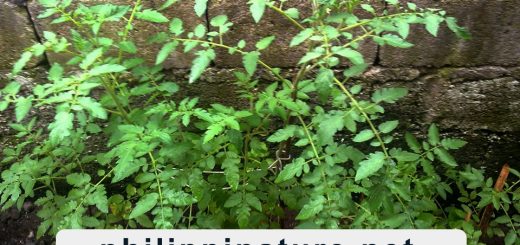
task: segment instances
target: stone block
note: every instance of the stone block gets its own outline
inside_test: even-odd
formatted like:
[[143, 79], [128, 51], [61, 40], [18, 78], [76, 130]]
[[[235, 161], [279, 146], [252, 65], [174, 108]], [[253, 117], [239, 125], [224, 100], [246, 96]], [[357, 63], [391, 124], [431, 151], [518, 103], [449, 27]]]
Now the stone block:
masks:
[[386, 46], [381, 48], [380, 57], [381, 65], [392, 67], [431, 67], [454, 66], [483, 66], [487, 65], [498, 66], [514, 66], [520, 64], [520, 19], [520, 6], [516, 0], [502, 0], [498, 1], [478, 0], [413, 0], [419, 7], [431, 7], [445, 9], [448, 15], [456, 17], [460, 25], [468, 28], [472, 35], [472, 40], [462, 40], [458, 38], [443, 24], [436, 39], [425, 31], [423, 27], [414, 27], [407, 40], [416, 45], [409, 49], [400, 49]]
[[435, 78], [427, 79], [422, 82], [423, 87], [421, 91], [422, 105], [426, 112], [422, 121], [439, 123], [443, 128], [452, 128], [470, 130], [488, 130], [498, 132], [507, 132], [520, 131], [520, 121], [516, 120], [520, 117], [520, 99], [517, 97], [520, 92], [520, 82], [511, 77], [506, 77], [494, 79], [473, 81], [458, 83], [447, 80]]
[[[38, 40], [28, 14], [25, 7], [16, 5], [13, 3], [5, 1], [0, 1], [0, 70], [10, 70], [13, 64], [17, 61], [24, 49], [38, 42]], [[28, 65], [30, 67], [35, 66], [40, 60], [33, 59]]]

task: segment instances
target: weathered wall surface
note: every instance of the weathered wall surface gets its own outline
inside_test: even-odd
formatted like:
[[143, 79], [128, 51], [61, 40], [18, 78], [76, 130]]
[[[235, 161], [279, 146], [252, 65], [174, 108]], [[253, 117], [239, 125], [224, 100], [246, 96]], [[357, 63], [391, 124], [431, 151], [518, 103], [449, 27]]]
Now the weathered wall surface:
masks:
[[[408, 129], [423, 130], [428, 123], [437, 122], [446, 133], [465, 137], [470, 143], [461, 154], [467, 163], [484, 165], [508, 162], [520, 168], [520, 95], [520, 14], [520, 0], [413, 0], [420, 6], [438, 7], [447, 10], [448, 15], [455, 16], [461, 25], [466, 26], [472, 34], [472, 40], [466, 41], [458, 39], [446, 27], [442, 28], [437, 38], [432, 37], [420, 28], [415, 28], [409, 39], [416, 46], [406, 50], [389, 47], [378, 47], [372, 43], [362, 43], [362, 49], [367, 61], [373, 65], [360, 79], [372, 87], [397, 84], [408, 87], [412, 92], [403, 102], [391, 109], [392, 116], [400, 119]], [[185, 21], [185, 28], [190, 29], [199, 24], [207, 25], [208, 20], [217, 15], [226, 14], [234, 24], [230, 33], [223, 38], [225, 42], [234, 45], [241, 39], [246, 40], [250, 49], [262, 36], [277, 35], [275, 45], [267, 49], [261, 58], [272, 66], [285, 68], [288, 72], [295, 67], [306, 48], [287, 48], [291, 36], [299, 31], [273, 11], [267, 10], [260, 26], [255, 24], [249, 13], [246, 0], [210, 0], [207, 16], [200, 18], [192, 14], [193, 1], [185, 0], [167, 12], [168, 17], [178, 16]], [[34, 0], [0, 0], [0, 73], [6, 73], [23, 48], [37, 41], [45, 29], [65, 34], [67, 25], [50, 25], [48, 21], [35, 18], [41, 10]], [[241, 66], [241, 57], [230, 55], [224, 50], [218, 56], [211, 71], [202, 77], [202, 81], [193, 86], [186, 86], [186, 95], [201, 96], [204, 102], [236, 103], [236, 99], [229, 95], [234, 92], [234, 87], [227, 82], [231, 80], [233, 71]], [[180, 53], [174, 53], [167, 62], [167, 67], [172, 69], [170, 73], [181, 83], [186, 71], [178, 68], [189, 68], [193, 57]], [[133, 35], [143, 44], [148, 36], [162, 28], [151, 24], [137, 25]], [[160, 47], [149, 45], [140, 53], [152, 61]], [[68, 58], [47, 53], [46, 60], [39, 63], [64, 62]], [[304, 15], [308, 0], [292, 0], [287, 3], [300, 8]], [[106, 0], [82, 0], [77, 2], [102, 3]], [[152, 0], [145, 3], [157, 6], [163, 1]], [[106, 33], [114, 33], [119, 27], [115, 26]], [[0, 135], [7, 135], [9, 131], [0, 129]], [[129, 0], [118, 0], [117, 2], [132, 2]], [[38, 62], [34, 62], [31, 67], [37, 66]], [[0, 124], [6, 126], [3, 119]]]

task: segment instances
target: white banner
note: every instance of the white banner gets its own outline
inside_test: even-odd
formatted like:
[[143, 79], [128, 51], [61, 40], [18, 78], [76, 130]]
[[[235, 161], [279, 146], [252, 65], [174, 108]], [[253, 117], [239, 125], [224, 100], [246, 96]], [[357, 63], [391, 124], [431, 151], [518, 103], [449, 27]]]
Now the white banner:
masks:
[[57, 245], [178, 245], [466, 245], [467, 240], [465, 232], [458, 230], [61, 230], [57, 236]]

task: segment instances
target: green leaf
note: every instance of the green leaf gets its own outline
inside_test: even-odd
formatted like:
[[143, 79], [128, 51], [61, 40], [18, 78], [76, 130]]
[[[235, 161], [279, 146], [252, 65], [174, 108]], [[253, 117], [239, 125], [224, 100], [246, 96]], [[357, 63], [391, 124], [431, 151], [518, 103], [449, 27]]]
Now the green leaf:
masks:
[[315, 216], [320, 212], [323, 210], [325, 201], [326, 201], [326, 198], [322, 196], [318, 196], [320, 197], [316, 198], [303, 206], [299, 213], [296, 217], [297, 220], [304, 220], [309, 219]]
[[449, 149], [459, 149], [465, 146], [467, 143], [466, 141], [458, 139], [451, 139], [447, 138], [449, 139], [443, 139], [441, 142], [441, 144], [444, 148]]
[[62, 66], [60, 64], [56, 63], [54, 63], [49, 71], [48, 78], [50, 80], [56, 82], [62, 79], [63, 74], [64, 70]]
[[156, 23], [165, 23], [169, 21], [167, 17], [164, 16], [164, 15], [157, 11], [152, 9], [146, 9], [141, 12], [137, 12], [136, 14], [136, 18], [138, 19]]
[[58, 142], [62, 140], [71, 134], [71, 130], [73, 127], [73, 123], [74, 115], [71, 113], [67, 111], [59, 111], [55, 116], [55, 121], [47, 127], [51, 130], [49, 136], [52, 142]]
[[143, 164], [143, 162], [134, 159], [134, 152], [133, 145], [122, 145], [118, 149], [119, 158], [114, 169], [114, 176], [112, 180], [112, 184], [118, 182], [124, 179], [137, 172]]
[[85, 70], [88, 69], [91, 65], [95, 63], [97, 59], [101, 57], [103, 53], [103, 49], [101, 48], [99, 48], [92, 51], [89, 54], [88, 53], [80, 64], [79, 67]]
[[23, 120], [29, 112], [32, 106], [32, 98], [30, 97], [21, 97], [17, 99], [16, 104], [15, 111], [16, 121], [19, 122]]
[[3, 111], [4, 111], [8, 108], [9, 104], [9, 102], [7, 101], [0, 101], [0, 112]]
[[126, 70], [126, 67], [122, 66], [123, 65], [111, 64], [103, 64], [105, 65], [98, 66], [93, 68], [89, 73], [92, 76], [97, 76], [102, 74], [111, 73], [116, 73], [121, 72]]
[[265, 11], [266, 5], [266, 0], [250, 0], [249, 3], [250, 5], [251, 3], [250, 10], [250, 11], [256, 23], [259, 23]]
[[391, 132], [398, 126], [399, 122], [400, 121], [396, 120], [394, 121], [388, 121], [383, 123], [379, 125], [379, 131], [382, 133], [389, 133]]
[[12, 72], [12, 76], [14, 76], [18, 74], [27, 64], [31, 59], [33, 55], [30, 51], [23, 52], [20, 58], [13, 66]]
[[397, 150], [393, 149], [390, 153], [391, 156], [395, 158], [398, 162], [412, 162], [418, 160], [420, 157], [420, 155], [418, 154], [405, 151]]
[[290, 138], [294, 136], [296, 131], [298, 128], [297, 126], [293, 125], [288, 125], [287, 127], [277, 130], [276, 132], [269, 137], [267, 139], [268, 142], [273, 142], [273, 143], [285, 141]]
[[426, 27], [426, 30], [432, 35], [436, 37], [437, 37], [439, 27], [440, 23], [444, 20], [444, 18], [438, 15], [432, 14], [428, 14], [424, 19]]
[[275, 36], [269, 36], [267, 37], [266, 37], [257, 42], [255, 46], [256, 46], [257, 50], [262, 50], [268, 48], [273, 41], [275, 40]]
[[399, 2], [399, 0], [385, 0], [386, 2], [392, 5], [397, 5]]
[[255, 71], [256, 71], [260, 54], [260, 52], [256, 51], [252, 51], [254, 52], [249, 52], [244, 54], [243, 57], [243, 61], [244, 67], [249, 75], [251, 76], [254, 75]]
[[222, 133], [224, 130], [225, 129], [223, 125], [219, 123], [215, 123], [215, 124], [210, 125], [205, 133], [203, 141], [203, 143], [206, 143], [213, 139], [216, 136]]
[[315, 59], [316, 59], [322, 56], [323, 54], [324, 53], [320, 52], [322, 50], [314, 50], [309, 52], [308, 52], [302, 57], [298, 63], [299, 64], [303, 64]]
[[195, 0], [195, 2], [194, 9], [197, 16], [200, 17], [205, 13], [207, 8], [207, 4], [208, 0]]
[[225, 25], [228, 20], [228, 17], [225, 15], [220, 15], [213, 17], [210, 22], [210, 25], [216, 27], [221, 27]]
[[371, 5], [367, 4], [361, 4], [361, 8], [370, 13], [375, 14], [375, 10]]
[[157, 193], [148, 193], [140, 198], [140, 199], [136, 204], [136, 205], [132, 211], [129, 216], [129, 219], [133, 219], [146, 213], [156, 206], [157, 202], [158, 202], [159, 194]]
[[255, 209], [260, 212], [262, 212], [262, 205], [260, 199], [256, 196], [251, 193], [247, 193], [245, 199], [249, 206], [253, 207]]
[[407, 38], [409, 34], [410, 26], [407, 22], [403, 21], [399, 21], [396, 23], [396, 27], [397, 25], [399, 35], [404, 39], [406, 39]]
[[421, 151], [421, 146], [415, 137], [411, 133], [407, 132], [406, 131], [405, 137], [405, 141], [406, 139], [407, 144], [410, 148], [411, 149], [416, 153], [420, 153]]
[[158, 88], [159, 91], [162, 91], [170, 93], [177, 93], [175, 92], [179, 91], [179, 87], [176, 83], [170, 82], [164, 82], [160, 84]]
[[518, 238], [518, 236], [514, 230], [510, 230], [506, 236], [505, 236], [504, 240], [504, 244], [507, 245], [511, 245], [515, 244], [515, 242]]
[[222, 167], [224, 170], [224, 174], [226, 178], [227, 183], [231, 186], [232, 189], [236, 191], [238, 188], [240, 177], [239, 171], [240, 159], [236, 154], [232, 154], [228, 153], [228, 155], [226, 158], [222, 163]]
[[373, 131], [369, 129], [366, 129], [360, 132], [354, 137], [353, 141], [356, 142], [364, 142], [369, 140], [375, 137], [375, 135]]
[[107, 113], [106, 111], [100, 103], [89, 97], [82, 97], [78, 99], [78, 101], [82, 107], [88, 111], [94, 117], [102, 119], [107, 119]]
[[76, 187], [80, 187], [83, 186], [91, 181], [91, 177], [87, 174], [81, 173], [74, 173], [67, 175], [66, 179], [67, 183], [71, 185]]
[[433, 124], [429, 127], [428, 132], [428, 142], [432, 145], [434, 146], [440, 143], [440, 136], [438, 126], [437, 128], [436, 124]]
[[170, 23], [169, 27], [169, 31], [173, 34], [177, 35], [177, 36], [182, 34], [184, 31], [183, 26], [183, 22], [181, 19], [177, 18], [173, 18]]
[[201, 50], [197, 52], [198, 57], [193, 60], [193, 63], [191, 68], [191, 72], [189, 78], [189, 83], [193, 83], [194, 82], [201, 76], [204, 71], [209, 65], [213, 59], [215, 59], [216, 55], [214, 51], [215, 50], [209, 49], [207, 50]]
[[368, 159], [361, 162], [358, 164], [360, 165], [356, 173], [355, 180], [356, 181], [358, 181], [366, 178], [374, 174], [378, 171], [384, 166], [385, 160], [385, 156], [382, 152], [378, 152], [369, 155]]
[[407, 214], [396, 214], [394, 215], [381, 221], [384, 225], [388, 227], [393, 229], [398, 228], [409, 219]]
[[349, 59], [354, 65], [360, 65], [365, 63], [364, 60], [363, 55], [357, 51], [349, 48], [338, 48], [334, 49], [334, 47], [332, 50], [334, 53]]
[[173, 41], [165, 44], [157, 55], [155, 64], [158, 65], [164, 62], [169, 56], [176, 48], [178, 46], [178, 42], [177, 41]]
[[299, 11], [297, 8], [290, 8], [285, 10], [284, 9], [285, 14], [290, 17], [294, 19], [299, 19], [300, 16]]
[[287, 181], [302, 173], [304, 165], [306, 164], [304, 159], [302, 158], [296, 158], [292, 163], [285, 165], [283, 169], [278, 175], [275, 181], [275, 183], [280, 183], [286, 181]]
[[178, 1], [179, 0], [166, 0], [158, 10], [163, 10], [169, 7]]
[[27, 132], [27, 130], [25, 126], [21, 124], [9, 124], [10, 127], [17, 131], [22, 132]]
[[206, 26], [204, 24], [200, 24], [196, 26], [193, 32], [195, 36], [199, 38], [203, 38], [206, 33]]
[[242, 193], [234, 193], [228, 198], [224, 204], [224, 207], [229, 208], [235, 207], [242, 203], [243, 199], [242, 198]]
[[334, 141], [333, 137], [336, 133], [337, 132], [343, 129], [344, 125], [343, 115], [339, 114], [335, 114], [337, 115], [327, 115], [324, 119], [319, 122], [319, 126], [317, 132], [318, 137], [322, 145], [329, 144], [333, 144]]
[[2, 90], [2, 92], [3, 92], [10, 95], [16, 95], [20, 91], [21, 85], [20, 83], [16, 82], [11, 82], [5, 86]]
[[290, 47], [296, 46], [302, 43], [312, 36], [314, 34], [314, 30], [310, 28], [308, 28], [303, 30], [298, 34], [291, 40]]
[[436, 154], [440, 161], [452, 167], [454, 167], [458, 166], [455, 160], [445, 149], [441, 148], [435, 148], [434, 151], [435, 155]]
[[368, 65], [369, 64], [360, 64], [358, 65], [354, 65], [349, 68], [343, 72], [346, 77], [352, 77], [357, 76], [361, 74], [367, 69]]
[[408, 93], [408, 90], [405, 88], [383, 88], [374, 92], [372, 96], [372, 101], [376, 103], [386, 102], [387, 103], [394, 103], [401, 98], [405, 97]]
[[99, 185], [96, 189], [88, 198], [88, 203], [92, 205], [95, 205], [100, 211], [104, 213], [108, 213], [108, 199], [106, 193], [105, 187], [103, 185]]
[[394, 47], [403, 48], [409, 48], [414, 46], [413, 44], [406, 41], [400, 37], [396, 35], [392, 34], [386, 34], [382, 36], [381, 37], [377, 36], [373, 38], [375, 42], [379, 44], [379, 45], [383, 45], [387, 44]]
[[119, 44], [119, 48], [124, 52], [132, 54], [136, 54], [137, 52], [137, 48], [133, 41], [124, 41]]
[[467, 40], [471, 39], [471, 35], [467, 29], [459, 26], [457, 23], [457, 20], [453, 17], [447, 17], [446, 20], [447, 25], [449, 29], [453, 32], [460, 38]]

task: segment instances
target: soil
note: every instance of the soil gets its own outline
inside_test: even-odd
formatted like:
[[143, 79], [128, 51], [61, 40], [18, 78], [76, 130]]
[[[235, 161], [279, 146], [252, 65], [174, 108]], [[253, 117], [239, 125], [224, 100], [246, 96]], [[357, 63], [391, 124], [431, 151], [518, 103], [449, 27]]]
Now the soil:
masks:
[[32, 203], [26, 202], [21, 211], [15, 208], [11, 208], [5, 211], [0, 213], [0, 245], [49, 245], [53, 244], [51, 237], [44, 237], [36, 241], [36, 233], [40, 220], [36, 215], [37, 212]]

